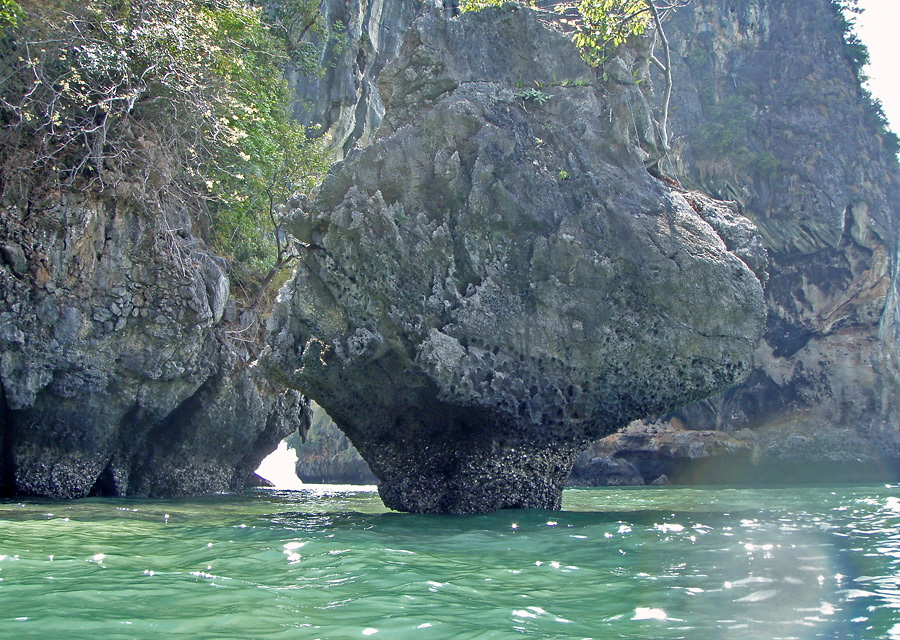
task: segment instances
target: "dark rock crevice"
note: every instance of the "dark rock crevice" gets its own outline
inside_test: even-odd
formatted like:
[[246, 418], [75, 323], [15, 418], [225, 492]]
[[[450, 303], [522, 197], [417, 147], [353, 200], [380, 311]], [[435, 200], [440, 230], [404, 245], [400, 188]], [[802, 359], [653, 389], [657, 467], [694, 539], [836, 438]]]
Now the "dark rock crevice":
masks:
[[9, 408], [6, 401], [6, 394], [1, 381], [0, 383], [0, 497], [7, 497], [13, 495], [15, 486], [15, 459], [12, 453], [13, 445], [11, 428], [12, 424]]

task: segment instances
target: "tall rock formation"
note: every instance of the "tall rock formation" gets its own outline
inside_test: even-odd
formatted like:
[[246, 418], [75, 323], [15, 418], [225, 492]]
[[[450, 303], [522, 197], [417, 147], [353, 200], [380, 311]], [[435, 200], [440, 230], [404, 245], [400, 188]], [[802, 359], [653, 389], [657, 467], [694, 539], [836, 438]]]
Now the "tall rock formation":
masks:
[[[239, 158], [250, 157], [237, 142], [254, 140], [253, 133], [231, 124], [254, 113], [253, 124], [271, 134], [277, 124], [278, 69], [271, 60], [281, 49], [265, 39], [255, 11], [193, 3], [149, 0], [129, 2], [120, 16], [114, 3], [22, 2], [21, 15], [0, 37], [0, 402], [0, 497], [36, 495], [67, 499], [93, 495], [171, 496], [242, 490], [245, 480], [281, 439], [307, 422], [306, 399], [266, 382], [251, 365], [262, 344], [262, 323], [248, 295], [232, 297], [228, 273], [239, 264], [214, 254], [205, 241], [226, 247], [224, 228], [246, 232], [252, 215], [224, 205], [248, 196], [224, 188], [226, 166], [238, 180]], [[262, 231], [248, 239], [260, 255], [267, 239]], [[259, 109], [249, 106], [248, 91], [266, 101]], [[257, 81], [235, 72], [253, 63]], [[236, 59], [232, 69], [223, 69], [226, 55]]]
[[544, 28], [532, 12], [513, 5], [447, 20], [437, 11], [425, 12], [408, 32], [397, 58], [382, 72], [379, 88], [386, 111], [375, 142], [336, 165], [302, 211], [296, 211], [285, 227], [308, 248], [293, 280], [283, 289], [269, 322], [271, 351], [262, 360], [273, 379], [308, 394], [325, 408], [369, 463], [388, 507], [419, 512], [476, 512], [508, 507], [559, 508], [561, 489], [576, 455], [589, 441], [645, 415], [662, 412], [729, 387], [748, 373], [764, 317], [761, 284], [766, 255], [751, 225], [725, 205], [650, 178], [635, 142], [613, 113], [617, 105], [567, 37]]
[[[897, 477], [900, 466], [900, 393], [897, 364], [898, 308], [897, 204], [899, 200], [897, 162], [884, 145], [883, 131], [855, 74], [854, 50], [843, 42], [845, 24], [832, 0], [696, 0], [673, 15], [666, 26], [673, 51], [675, 83], [670, 122], [675, 150], [663, 169], [688, 184], [721, 198], [734, 201], [760, 228], [771, 258], [766, 294], [769, 322], [750, 378], [735, 389], [677, 412], [671, 438], [710, 441], [704, 429], [737, 433], [742, 465], [727, 463], [734, 474], [698, 474], [708, 456], [672, 456], [653, 445], [663, 424], [649, 421], [646, 436], [597, 446], [604, 456], [616, 451], [628, 460], [646, 460], [647, 481], [662, 469], [706, 481], [802, 479], [801, 468], [811, 468], [814, 478]], [[307, 115], [337, 132], [338, 152], [369, 143], [383, 107], [374, 79], [387, 60], [396, 55], [397, 33], [409, 27], [410, 17], [426, 3], [410, 0], [394, 3], [402, 19], [378, 20], [380, 2], [327, 0], [325, 6], [349, 16], [349, 48], [324, 83], [342, 88]], [[646, 70], [635, 64], [636, 79], [619, 74], [614, 89], [632, 95], [651, 84]], [[331, 126], [338, 120], [367, 123], [365, 127]], [[360, 56], [361, 44], [390, 42], [389, 46], [370, 47]], [[684, 450], [714, 452], [724, 449], [698, 446]], [[621, 443], [650, 442], [633, 451]], [[310, 93], [301, 93], [302, 103], [310, 106]], [[355, 60], [377, 61], [373, 66], [360, 66]]]
[[315, 47], [322, 52], [319, 63], [325, 73], [319, 78], [300, 71], [291, 74], [291, 85], [296, 96], [295, 116], [313, 131], [322, 132], [333, 159], [341, 159], [354, 148], [365, 146], [371, 142], [384, 114], [384, 107], [377, 84], [381, 71], [398, 53], [403, 37], [430, 0], [322, 0], [321, 7], [323, 19], [328, 26], [324, 33], [313, 35]]

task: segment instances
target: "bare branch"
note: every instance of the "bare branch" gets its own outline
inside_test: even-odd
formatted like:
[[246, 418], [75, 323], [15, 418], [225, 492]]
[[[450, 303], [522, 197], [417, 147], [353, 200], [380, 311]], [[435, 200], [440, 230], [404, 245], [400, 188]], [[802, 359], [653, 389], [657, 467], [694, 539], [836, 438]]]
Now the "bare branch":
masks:
[[[656, 29], [656, 34], [660, 39], [662, 43], [665, 62], [661, 69], [663, 71], [665, 84], [660, 117], [660, 133], [663, 150], [667, 153], [669, 151], [668, 132], [668, 116], [672, 90], [671, 53], [670, 45], [662, 25], [662, 21], [659, 10], [655, 3], [655, 0], [647, 0], [654, 22]], [[655, 57], [651, 55], [651, 60], [659, 64]]]

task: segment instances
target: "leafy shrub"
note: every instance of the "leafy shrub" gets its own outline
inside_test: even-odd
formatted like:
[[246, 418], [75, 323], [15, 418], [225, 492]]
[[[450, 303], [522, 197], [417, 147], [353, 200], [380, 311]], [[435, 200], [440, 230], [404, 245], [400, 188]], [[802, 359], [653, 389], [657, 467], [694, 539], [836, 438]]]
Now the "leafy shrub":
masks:
[[577, 4], [577, 8], [582, 17], [582, 24], [573, 37], [575, 44], [581, 48], [588, 62], [594, 66], [601, 64], [606, 60], [610, 49], [614, 49], [624, 43], [629, 37], [643, 34], [651, 24], [647, 0], [580, 0]]
[[21, 7], [13, 0], [0, 0], [0, 37], [2, 37], [6, 28], [18, 26], [17, 25], [22, 15]]
[[[648, 0], [578, 0], [569, 2], [564, 1], [553, 3], [553, 10], [560, 14], [566, 13], [579, 16], [574, 24], [573, 42], [581, 48], [586, 60], [593, 66], [597, 66], [606, 60], [608, 51], [623, 44], [628, 37], [644, 33], [651, 23]], [[461, 11], [473, 11], [492, 6], [501, 6], [508, 0], [461, 0]], [[529, 0], [519, 0], [520, 4], [531, 5]]]
[[461, 0], [460, 5], [461, 12], [475, 11], [492, 6], [502, 6], [506, 0]]
[[545, 104], [553, 96], [536, 88], [530, 88], [526, 90], [521, 90], [514, 93], [514, 97], [515, 97], [524, 101], [533, 101], [541, 105]]
[[[277, 245], [271, 220], [272, 206], [291, 190], [308, 189], [325, 162], [320, 152], [288, 114], [289, 94], [282, 70], [289, 61], [287, 30], [265, 23], [262, 11], [239, 0], [67, 0], [47, 1], [21, 0], [21, 18], [0, 43], [0, 123], [0, 191], [4, 199], [29, 206], [56, 189], [93, 189], [130, 195], [135, 201], [163, 206], [183, 206], [203, 214], [196, 218], [219, 249], [257, 268], [273, 261]], [[307, 7], [309, 0], [293, 0]]]

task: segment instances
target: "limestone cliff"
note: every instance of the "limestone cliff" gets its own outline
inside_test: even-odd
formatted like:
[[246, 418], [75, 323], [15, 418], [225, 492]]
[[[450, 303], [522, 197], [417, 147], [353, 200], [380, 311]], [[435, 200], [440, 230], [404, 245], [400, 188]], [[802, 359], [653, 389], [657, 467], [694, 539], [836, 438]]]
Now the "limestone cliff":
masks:
[[388, 507], [429, 512], [475, 512], [507, 507], [558, 508], [561, 487], [579, 450], [591, 440], [644, 415], [668, 410], [731, 386], [747, 373], [763, 320], [761, 283], [766, 256], [752, 227], [725, 205], [654, 179], [644, 169], [643, 158], [611, 112], [610, 93], [567, 38], [544, 27], [531, 11], [512, 6], [446, 19], [438, 12], [424, 12], [407, 34], [397, 58], [380, 74], [380, 95], [387, 110], [374, 142], [335, 166], [304, 208], [295, 212], [285, 227], [307, 247], [296, 275], [283, 290], [270, 319], [271, 351], [262, 359], [273, 379], [307, 393], [327, 410], [371, 466]]
[[228, 335], [248, 329], [236, 315], [223, 260], [209, 253], [191, 231], [191, 218], [183, 211], [149, 210], [126, 197], [86, 192], [61, 191], [37, 207], [5, 206], [0, 214], [0, 495], [38, 495], [65, 498], [99, 495], [169, 496], [240, 490], [261, 459], [290, 432], [305, 425], [305, 401], [293, 392], [286, 394], [263, 381], [248, 364], [248, 352]]
[[[473, 47], [454, 21], [406, 35], [431, 0], [323, 0], [322, 11], [341, 36], [324, 43], [325, 76], [315, 81], [294, 76], [297, 114], [323, 128], [336, 158], [349, 156], [293, 227], [310, 244], [297, 286], [273, 324], [276, 351], [286, 364], [301, 350], [314, 382], [318, 365], [355, 367], [382, 391], [341, 422], [352, 434], [367, 433], [362, 423], [400, 402], [418, 402], [439, 417], [430, 423], [435, 448], [392, 462], [393, 436], [428, 445], [414, 428], [396, 431], [376, 419], [370, 432], [385, 436], [369, 455], [399, 484], [410, 479], [391, 465], [466, 466], [449, 445], [475, 423], [498, 429], [470, 442], [478, 460], [440, 502], [448, 509], [469, 499], [467, 485], [487, 481], [481, 504], [502, 504], [498, 496], [509, 488], [510, 504], [554, 505], [566, 466], [586, 438], [650, 411], [666, 420], [640, 422], [586, 454], [622, 478], [663, 473], [701, 479], [692, 463], [720, 450], [741, 459], [739, 476], [704, 476], [703, 481], [787, 478], [807, 464], [818, 478], [896, 477], [900, 462], [897, 355], [900, 320], [897, 265], [898, 174], [841, 38], [842, 25], [830, 0], [696, 0], [667, 23], [676, 63], [671, 122], [675, 151], [662, 168], [685, 184], [734, 203], [731, 208], [653, 181], [641, 171], [641, 150], [654, 146], [648, 87], [659, 82], [637, 58], [622, 58], [603, 84], [573, 61], [542, 59], [534, 30], [502, 50]], [[6, 200], [0, 213], [0, 495], [168, 495], [233, 490], [281, 437], [308, 420], [303, 400], [258, 377], [244, 339], [254, 318], [236, 312], [222, 260], [209, 253], [185, 210], [163, 210], [118, 194], [69, 190], [36, 205]], [[722, 377], [701, 366], [696, 380], [679, 388], [673, 359], [658, 365], [664, 373], [636, 372], [641, 399], [586, 373], [602, 366], [634, 374], [629, 358], [658, 363], [668, 329], [646, 343], [644, 331], [665, 326], [672, 301], [654, 293], [669, 272], [656, 270], [648, 284], [629, 280], [658, 258], [691, 260], [697, 237], [725, 264], [742, 262], [760, 274], [764, 258], [752, 230], [735, 211], [753, 219], [770, 254], [765, 296], [769, 318], [748, 379], [733, 389], [672, 413], [672, 405], [726, 387], [751, 360], [742, 355]], [[522, 455], [515, 443], [532, 441], [538, 422], [565, 436], [560, 452]], [[617, 209], [642, 212], [635, 222], [613, 216], [592, 228], [580, 206], [599, 201], [604, 215]], [[347, 298], [327, 305], [335, 315], [317, 316], [306, 305], [332, 290]], [[352, 386], [331, 398], [334, 412], [365, 394]], [[742, 318], [735, 300], [732, 334], [747, 336], [754, 318]], [[302, 369], [280, 369], [288, 383], [313, 390]], [[617, 292], [599, 315], [586, 310], [605, 288]], [[420, 508], [437, 489], [424, 480], [411, 491]], [[476, 320], [485, 309], [508, 324], [502, 331]], [[695, 290], [678, 301], [706, 309], [705, 292]], [[504, 480], [490, 466], [501, 457], [517, 470]], [[314, 329], [332, 349], [315, 354]], [[392, 416], [412, 426], [421, 416], [403, 412]], [[576, 290], [586, 295], [584, 306], [566, 304]], [[518, 199], [530, 203], [524, 217], [512, 214]], [[485, 226], [486, 211], [502, 214], [494, 227]], [[528, 486], [533, 470], [552, 480]], [[350, 308], [365, 293], [372, 309]], [[600, 112], [607, 125], [585, 124]], [[565, 349], [584, 348], [581, 362]], [[400, 370], [412, 372], [412, 379], [390, 377]]]
[[[254, 228], [262, 212], [249, 170], [266, 173], [266, 156], [249, 168], [250, 154], [286, 130], [287, 91], [275, 62], [287, 48], [277, 39], [267, 39], [257, 12], [239, 3], [210, 5], [191, 1], [136, 0], [130, 3], [22, 2], [17, 20], [0, 37], [0, 496], [38, 495], [64, 499], [98, 495], [174, 496], [240, 490], [261, 459], [307, 420], [305, 398], [267, 383], [251, 365], [260, 347], [263, 322], [245, 287], [233, 297], [229, 273], [242, 276], [275, 260], [266, 231]], [[211, 252], [211, 245], [234, 255], [228, 260]]]
[[740, 202], [741, 209], [760, 229], [771, 258], [766, 294], [768, 313], [767, 328], [756, 355], [757, 366], [746, 382], [714, 399], [677, 412], [685, 427], [740, 432], [755, 454], [742, 480], [801, 479], [800, 466], [815, 469], [805, 479], [884, 479], [895, 477], [900, 467], [900, 389], [898, 385], [897, 228], [900, 217], [900, 172], [872, 106], [857, 84], [852, 50], [841, 40], [844, 23], [832, 3], [825, 0], [744, 1], [724, 3], [698, 1], [675, 14], [669, 26], [677, 67], [672, 122], [679, 163], [674, 172], [711, 194]]
[[322, 77], [313, 77], [301, 72], [292, 73], [291, 83], [296, 96], [295, 112], [298, 119], [324, 135], [333, 158], [341, 159], [353, 149], [371, 142], [385, 112], [377, 82], [383, 67], [396, 56], [404, 36], [426, 4], [426, 0], [322, 0], [321, 11], [328, 28], [325, 35], [313, 35], [321, 52], [320, 64], [324, 71]]

